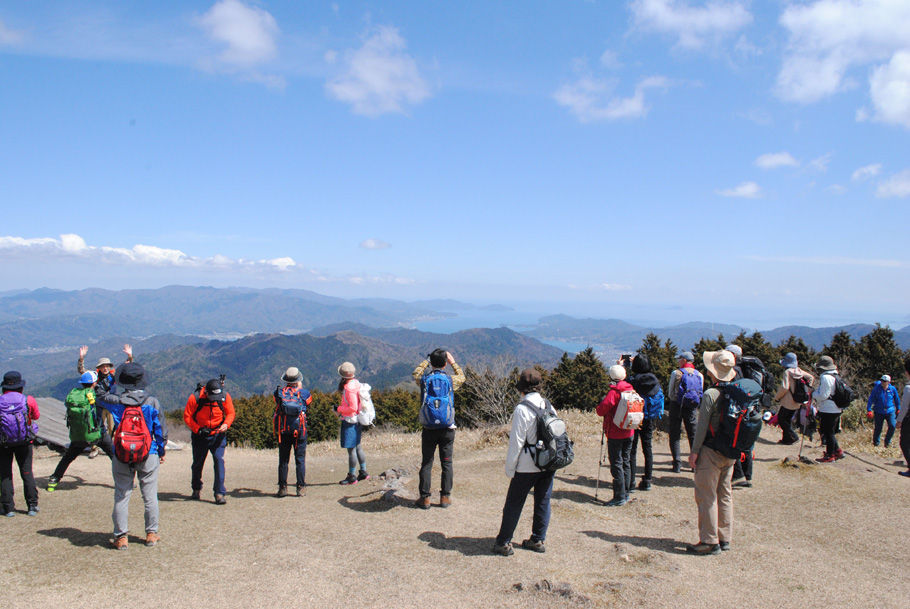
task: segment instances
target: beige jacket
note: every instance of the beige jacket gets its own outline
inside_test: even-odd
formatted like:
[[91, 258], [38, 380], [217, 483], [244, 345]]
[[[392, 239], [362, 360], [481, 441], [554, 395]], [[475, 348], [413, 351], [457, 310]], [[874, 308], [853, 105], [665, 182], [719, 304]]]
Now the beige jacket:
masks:
[[809, 394], [811, 398], [811, 387], [815, 381], [815, 377], [811, 374], [799, 368], [790, 368], [785, 370], [781, 380], [780, 387], [774, 397], [775, 401], [779, 402], [781, 408], [796, 411], [802, 406], [794, 401], [790, 388], [796, 379], [802, 378], [809, 384], [810, 388]]

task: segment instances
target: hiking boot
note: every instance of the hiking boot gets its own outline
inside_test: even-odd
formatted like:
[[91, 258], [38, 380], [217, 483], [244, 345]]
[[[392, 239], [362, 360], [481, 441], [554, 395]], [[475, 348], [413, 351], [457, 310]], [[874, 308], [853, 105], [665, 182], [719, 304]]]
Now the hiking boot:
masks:
[[545, 546], [543, 541], [539, 540], [530, 539], [526, 539], [521, 543], [521, 547], [538, 553], [543, 553], [546, 551]]
[[128, 540], [126, 534], [113, 540], [112, 545], [113, 549], [118, 550], [128, 550]]
[[906, 477], [910, 477], [910, 470], [906, 470], [908, 471], [901, 471], [897, 473], [900, 475]]
[[157, 532], [151, 532], [151, 531], [147, 533], [145, 543], [146, 547], [155, 547], [161, 539]]
[[431, 505], [430, 496], [420, 497], [415, 503], [415, 506], [419, 508], [427, 510], [430, 509]]
[[16, 515], [15, 511], [11, 510], [4, 513], [3, 516], [9, 518], [16, 516]]
[[681, 465], [679, 461], [673, 461], [671, 471], [674, 473], [680, 473], [681, 471]]
[[301, 497], [305, 496], [306, 492], [306, 486], [304, 485], [302, 486], [297, 486], [296, 489], [296, 495], [297, 497]]
[[686, 546], [686, 553], [697, 555], [715, 555], [721, 552], [720, 544], [710, 544], [699, 542], [698, 544]]
[[198, 501], [201, 500], [201, 490], [193, 490], [190, 499]]
[[440, 497], [440, 501], [439, 506], [442, 508], [447, 508], [451, 506], [451, 500], [449, 496], [447, 495], [441, 495]]
[[47, 492], [54, 492], [59, 482], [59, 478], [52, 475], [47, 480], [47, 484], [46, 488]]
[[720, 541], [719, 543], [719, 547], [721, 551], [729, 551], [730, 549], [730, 542], [728, 541]]
[[604, 504], [607, 507], [617, 507], [622, 506], [628, 503], [628, 498], [623, 497], [621, 498], [614, 498]]
[[97, 446], [93, 446], [88, 456], [89, 459], [93, 459], [95, 458], [100, 454], [100, 450]]
[[492, 553], [504, 556], [510, 556], [514, 554], [514, 552], [511, 542], [506, 542], [508, 543], [502, 544], [494, 543], [492, 549]]
[[286, 485], [281, 485], [283, 486], [280, 486], [275, 496], [278, 498], [286, 497], [288, 494]]
[[215, 494], [214, 497], [214, 503], [217, 505], [222, 505], [226, 504], [226, 499], [224, 495], [222, 494]]
[[815, 459], [816, 462], [823, 463], [829, 463], [833, 462], [837, 459], [834, 455], [830, 455], [826, 453], [821, 457]]
[[737, 485], [743, 488], [748, 488], [752, 487], [752, 483], [750, 479], [746, 479], [741, 482]]
[[357, 479], [358, 483], [360, 481], [369, 480], [370, 478], [369, 474], [364, 470], [360, 470]]
[[358, 483], [358, 478], [354, 474], [350, 473], [345, 478], [338, 483], [344, 485], [350, 485]]
[[652, 482], [650, 480], [646, 479], [642, 479], [639, 483], [637, 488], [641, 491], [648, 491], [650, 490], [652, 486]]
[[835, 460], [839, 460], [844, 458], [846, 455], [842, 449], [838, 448], [834, 456], [835, 456]]
[[40, 510], [38, 506], [36, 505], [31, 505], [33, 506], [29, 506], [27, 513], [28, 516], [33, 516], [31, 517], [37, 516], [37, 515]]

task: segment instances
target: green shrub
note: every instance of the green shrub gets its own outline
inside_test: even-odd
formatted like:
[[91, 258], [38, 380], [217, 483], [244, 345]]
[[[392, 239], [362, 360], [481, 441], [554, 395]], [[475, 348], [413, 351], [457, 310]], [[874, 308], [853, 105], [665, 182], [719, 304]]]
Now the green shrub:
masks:
[[848, 430], [865, 429], [866, 414], [865, 403], [861, 400], [853, 400], [850, 405], [842, 411], [840, 420], [842, 428]]
[[418, 414], [420, 402], [419, 392], [399, 388], [387, 390], [370, 392], [376, 412], [376, 426], [389, 426], [415, 432], [421, 428], [418, 422]]
[[272, 449], [277, 447], [277, 440], [273, 432], [273, 415], [275, 408], [275, 403], [272, 395], [256, 395], [233, 400], [235, 411], [235, 418], [234, 422], [227, 432], [227, 442], [233, 445], [249, 447], [260, 449]]

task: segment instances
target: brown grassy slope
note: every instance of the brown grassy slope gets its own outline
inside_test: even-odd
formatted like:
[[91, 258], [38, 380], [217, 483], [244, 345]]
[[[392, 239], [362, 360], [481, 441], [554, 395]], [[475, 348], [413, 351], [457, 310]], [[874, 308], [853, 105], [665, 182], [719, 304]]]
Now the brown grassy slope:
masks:
[[[74, 607], [108, 607], [114, 598], [130, 599], [135, 607], [374, 607], [565, 607], [588, 606], [695, 607], [904, 607], [909, 596], [906, 535], [910, 514], [910, 481], [896, 475], [894, 459], [866, 453], [834, 464], [797, 468], [779, 466], [780, 460], [797, 449], [771, 444], [779, 435], [769, 428], [757, 449], [755, 488], [735, 490], [735, 531], [732, 551], [719, 556], [693, 557], [683, 554], [683, 544], [697, 540], [691, 474], [670, 474], [665, 436], [656, 440], [656, 487], [622, 508], [605, 508], [591, 502], [599, 448], [598, 423], [588, 414], [569, 416], [577, 447], [576, 462], [557, 476], [546, 555], [519, 550], [509, 559], [488, 554], [498, 525], [507, 482], [502, 470], [504, 444], [478, 431], [460, 431], [456, 441], [454, 505], [449, 509], [416, 510], [403, 500], [384, 501], [381, 480], [343, 488], [336, 483], [345, 473], [346, 453], [333, 442], [311, 446], [308, 462], [309, 493], [303, 498], [274, 499], [277, 452], [229, 449], [227, 458], [229, 498], [227, 506], [213, 506], [209, 489], [203, 503], [189, 502], [189, 451], [170, 452], [160, 480], [162, 543], [152, 550], [134, 542], [143, 530], [141, 501], [136, 490], [131, 507], [132, 545], [127, 553], [107, 550], [113, 494], [107, 460], [78, 458], [54, 494], [42, 491], [40, 516], [0, 519], [0, 538], [3, 550], [0, 584], [7, 607], [48, 606], [62, 602]], [[405, 486], [406, 494], [415, 495], [420, 435], [370, 433], [364, 443], [372, 474], [401, 465], [415, 474]], [[58, 456], [40, 450], [34, 468], [42, 486]], [[518, 542], [530, 532], [530, 503], [515, 534]], [[544, 579], [553, 584], [554, 592], [534, 588]], [[438, 487], [439, 464], [434, 470], [434, 488]], [[804, 451], [814, 457], [821, 451], [815, 447]], [[17, 477], [17, 504], [23, 506]]]

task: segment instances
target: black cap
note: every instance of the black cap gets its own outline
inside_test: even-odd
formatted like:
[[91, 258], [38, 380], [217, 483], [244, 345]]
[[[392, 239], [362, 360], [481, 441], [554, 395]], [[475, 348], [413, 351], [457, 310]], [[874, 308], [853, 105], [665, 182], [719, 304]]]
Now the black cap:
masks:
[[205, 389], [206, 397], [211, 401], [225, 401], [225, 393], [223, 390], [222, 385], [219, 379], [211, 379], [206, 382]]
[[20, 391], [24, 388], [25, 382], [22, 378], [21, 374], [17, 371], [9, 371], [4, 374], [1, 387], [4, 390]]
[[128, 362], [118, 368], [115, 379], [115, 383], [125, 389], [143, 389], [146, 385], [145, 373], [144, 369], [140, 364], [133, 362]]

